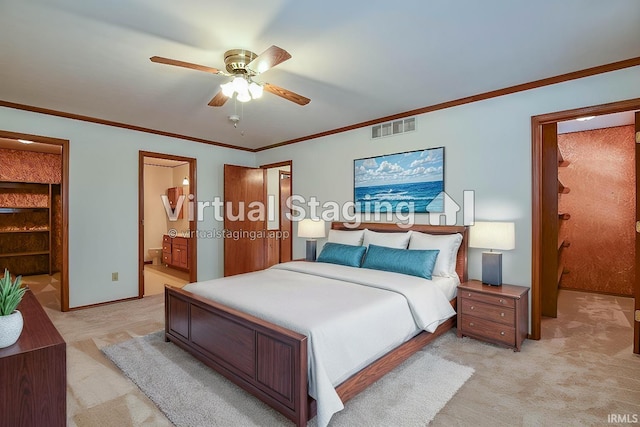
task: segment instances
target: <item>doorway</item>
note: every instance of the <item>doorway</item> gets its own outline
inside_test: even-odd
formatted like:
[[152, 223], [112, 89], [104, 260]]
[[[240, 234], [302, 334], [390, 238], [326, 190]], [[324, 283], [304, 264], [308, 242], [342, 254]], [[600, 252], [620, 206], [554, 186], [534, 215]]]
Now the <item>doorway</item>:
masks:
[[[563, 189], [558, 180], [558, 170], [559, 160], [557, 138], [557, 123], [587, 116], [597, 116], [628, 111], [640, 110], [640, 98], [614, 103], [565, 111], [532, 117], [532, 180], [533, 188], [532, 203], [533, 207], [532, 218], [532, 311], [531, 339], [541, 339], [541, 315], [553, 315], [557, 307], [557, 288], [562, 272], [559, 268], [558, 259], [559, 242], [558, 235], [560, 221], [558, 209], [558, 194]], [[640, 353], [640, 331], [637, 314], [640, 309], [640, 287], [634, 279], [634, 290], [636, 317], [634, 324], [634, 353]], [[636, 234], [635, 242], [636, 252], [634, 262], [636, 271], [639, 271], [638, 235]], [[636, 143], [640, 129], [640, 114], [635, 113]], [[636, 171], [639, 165], [638, 144], [636, 144]], [[640, 206], [635, 206], [636, 221], [639, 221]], [[638, 177], [636, 172], [636, 193], [637, 195]]]
[[227, 276], [260, 270], [277, 263], [291, 261], [292, 254], [291, 222], [287, 216], [288, 211], [287, 200], [292, 193], [292, 160], [259, 166], [259, 168], [231, 165], [224, 165], [224, 228], [227, 232], [224, 241], [224, 275]]
[[287, 201], [292, 194], [291, 189], [291, 162], [289, 161], [261, 166], [261, 168], [266, 170], [266, 205], [269, 216], [267, 223], [267, 231], [271, 232], [266, 236], [266, 263], [264, 269], [279, 263], [292, 261], [292, 240], [291, 235], [292, 225], [289, 217], [290, 211]]
[[195, 214], [190, 208], [196, 200], [196, 159], [160, 153], [140, 151], [139, 156], [139, 292], [138, 298], [163, 293], [165, 284], [181, 287], [188, 283], [197, 281], [197, 240]]
[[[23, 282], [31, 288], [43, 305], [55, 310], [69, 311], [68, 252], [68, 191], [69, 169], [69, 141], [61, 139], [4, 131], [0, 131], [0, 146], [6, 159], [7, 164], [36, 165], [37, 169], [7, 168], [0, 171], [2, 206], [0, 212], [1, 262], [12, 274], [23, 275]], [[24, 156], [30, 157], [27, 162]]]

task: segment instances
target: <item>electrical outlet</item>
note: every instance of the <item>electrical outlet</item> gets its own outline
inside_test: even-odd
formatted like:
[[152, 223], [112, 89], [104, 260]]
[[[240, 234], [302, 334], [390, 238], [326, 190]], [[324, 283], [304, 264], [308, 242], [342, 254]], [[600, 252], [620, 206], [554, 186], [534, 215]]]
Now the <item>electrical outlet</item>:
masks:
[[118, 281], [118, 272], [113, 272], [112, 275], [112, 281]]

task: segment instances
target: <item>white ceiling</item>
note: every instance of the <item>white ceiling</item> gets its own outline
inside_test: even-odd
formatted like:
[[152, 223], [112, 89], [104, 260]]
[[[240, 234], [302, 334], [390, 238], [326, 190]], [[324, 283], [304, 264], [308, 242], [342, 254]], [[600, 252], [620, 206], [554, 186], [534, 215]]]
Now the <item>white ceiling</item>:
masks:
[[177, 167], [184, 165], [189, 163], [188, 162], [154, 157], [148, 157], [144, 156], [144, 165], [168, 167], [172, 168]]
[[[257, 148], [480, 93], [640, 56], [640, 0], [471, 0], [351, 1], [249, 0], [239, 1], [183, 0], [0, 0], [0, 100], [87, 116], [249, 148]], [[148, 58], [157, 55], [223, 69], [223, 52], [233, 48], [246, 48], [259, 54], [273, 44], [286, 49], [293, 57], [256, 78], [285, 88], [312, 99], [304, 108], [267, 92], [262, 99], [235, 106], [233, 100], [218, 109], [206, 105], [227, 78], [198, 71], [152, 63]], [[237, 129], [226, 118], [235, 112], [243, 116]]]
[[605, 115], [596, 116], [591, 119], [582, 121], [576, 120], [571, 120], [557, 123], [557, 133], [560, 134], [606, 128], [619, 126], [630, 125], [634, 124], [635, 120], [635, 111], [627, 111], [618, 113]]
[[6, 149], [26, 151], [39, 152], [58, 154], [62, 154], [62, 148], [60, 145], [41, 143], [34, 142], [29, 144], [22, 143], [15, 139], [0, 138], [0, 149]]

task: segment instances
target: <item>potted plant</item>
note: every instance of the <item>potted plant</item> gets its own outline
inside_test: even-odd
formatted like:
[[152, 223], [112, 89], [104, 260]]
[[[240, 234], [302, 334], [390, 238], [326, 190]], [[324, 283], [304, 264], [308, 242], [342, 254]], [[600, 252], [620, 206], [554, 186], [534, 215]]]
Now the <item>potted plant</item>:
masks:
[[0, 348], [4, 348], [12, 345], [18, 340], [23, 328], [23, 319], [22, 314], [16, 308], [22, 299], [27, 288], [22, 288], [21, 283], [22, 279], [19, 275], [13, 282], [9, 271], [5, 269], [4, 277], [0, 279]]

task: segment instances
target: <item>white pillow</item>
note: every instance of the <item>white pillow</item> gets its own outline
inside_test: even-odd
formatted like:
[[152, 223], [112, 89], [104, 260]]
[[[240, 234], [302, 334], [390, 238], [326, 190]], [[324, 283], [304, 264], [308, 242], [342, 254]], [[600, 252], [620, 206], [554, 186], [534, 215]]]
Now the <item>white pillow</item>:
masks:
[[330, 229], [328, 235], [328, 242], [356, 246], [361, 246], [363, 241], [364, 234], [364, 230], [336, 230]]
[[366, 229], [364, 231], [364, 239], [363, 244], [368, 247], [370, 244], [387, 247], [401, 249], [407, 249], [408, 244], [411, 236], [412, 231], [408, 231], [403, 233], [399, 232], [376, 232]]
[[441, 235], [435, 235], [418, 232], [414, 232], [411, 236], [409, 244], [409, 249], [423, 250], [428, 249], [434, 250], [436, 249], [440, 250], [432, 274], [433, 275], [445, 277], [456, 277], [456, 263], [457, 253], [462, 241], [462, 237], [461, 233]]

